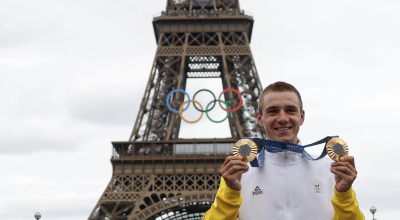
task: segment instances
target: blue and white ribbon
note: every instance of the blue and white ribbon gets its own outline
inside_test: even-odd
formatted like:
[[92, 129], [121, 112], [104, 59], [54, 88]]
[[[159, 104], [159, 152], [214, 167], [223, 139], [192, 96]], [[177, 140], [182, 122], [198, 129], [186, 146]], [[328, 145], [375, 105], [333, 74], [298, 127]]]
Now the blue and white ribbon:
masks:
[[[259, 160], [257, 160], [257, 157], [252, 161], [250, 163], [252, 167], [262, 167], [264, 162], [264, 149], [269, 152], [272, 153], [282, 152], [289, 151], [300, 153], [308, 160], [318, 160], [326, 156], [326, 143], [331, 139], [339, 136], [328, 136], [318, 141], [308, 145], [304, 145], [304, 146], [296, 144], [285, 142], [276, 141], [257, 138], [253, 138], [245, 137], [255, 142], [257, 144], [262, 146], [262, 149], [259, 154], [258, 157]], [[304, 148], [313, 146], [324, 143], [325, 143], [325, 146], [323, 151], [321, 154], [318, 158], [313, 158], [309, 153], [304, 150], [306, 149]]]

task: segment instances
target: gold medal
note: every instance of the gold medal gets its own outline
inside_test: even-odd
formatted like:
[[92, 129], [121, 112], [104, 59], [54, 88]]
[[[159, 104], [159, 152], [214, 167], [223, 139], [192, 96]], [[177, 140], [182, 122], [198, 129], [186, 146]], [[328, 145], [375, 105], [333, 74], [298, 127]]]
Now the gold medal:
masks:
[[330, 157], [335, 161], [339, 161], [341, 157], [346, 156], [348, 155], [349, 149], [347, 145], [342, 139], [338, 138], [332, 138], [331, 141], [330, 139], [326, 145], [326, 151], [329, 156]]
[[237, 141], [234, 146], [233, 149], [233, 155], [236, 156], [241, 156], [243, 157], [243, 161], [247, 163], [253, 161], [258, 151], [257, 146], [252, 140], [248, 139], [242, 139], [238, 141]]

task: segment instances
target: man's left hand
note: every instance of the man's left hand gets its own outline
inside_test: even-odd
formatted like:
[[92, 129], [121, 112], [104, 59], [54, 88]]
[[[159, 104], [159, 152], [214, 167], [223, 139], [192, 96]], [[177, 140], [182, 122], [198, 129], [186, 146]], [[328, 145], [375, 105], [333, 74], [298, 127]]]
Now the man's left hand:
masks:
[[350, 156], [344, 156], [340, 158], [340, 160], [331, 164], [331, 171], [334, 175], [335, 173], [336, 187], [336, 191], [339, 192], [345, 192], [349, 190], [352, 186], [353, 183], [357, 176], [357, 171], [355, 167], [354, 157]]

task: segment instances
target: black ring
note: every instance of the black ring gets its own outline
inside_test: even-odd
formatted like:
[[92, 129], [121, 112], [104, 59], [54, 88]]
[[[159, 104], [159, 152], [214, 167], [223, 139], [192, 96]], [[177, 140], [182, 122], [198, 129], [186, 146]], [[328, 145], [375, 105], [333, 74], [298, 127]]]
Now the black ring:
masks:
[[[193, 99], [195, 99], [195, 97], [197, 94], [198, 93], [202, 91], [206, 91], [210, 92], [213, 96], [214, 98], [214, 102], [216, 99], [216, 98], [212, 91], [206, 89], [202, 89], [198, 91], [194, 94]], [[195, 107], [198, 111], [203, 112], [207, 112], [204, 110], [198, 109], [193, 101], [194, 108]], [[216, 102], [213, 103], [215, 104], [209, 109], [206, 111], [211, 111], [215, 106]]]

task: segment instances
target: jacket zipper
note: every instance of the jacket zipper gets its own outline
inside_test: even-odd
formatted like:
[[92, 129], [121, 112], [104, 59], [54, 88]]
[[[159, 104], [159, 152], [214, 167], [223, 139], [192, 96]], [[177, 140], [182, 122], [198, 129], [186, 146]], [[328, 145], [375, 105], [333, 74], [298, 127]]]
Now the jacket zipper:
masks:
[[289, 189], [288, 172], [288, 151], [284, 152], [285, 171], [285, 175], [286, 189], [286, 197], [287, 215], [287, 219], [289, 220], [291, 219], [290, 212], [290, 200], [289, 198], [290, 194]]

